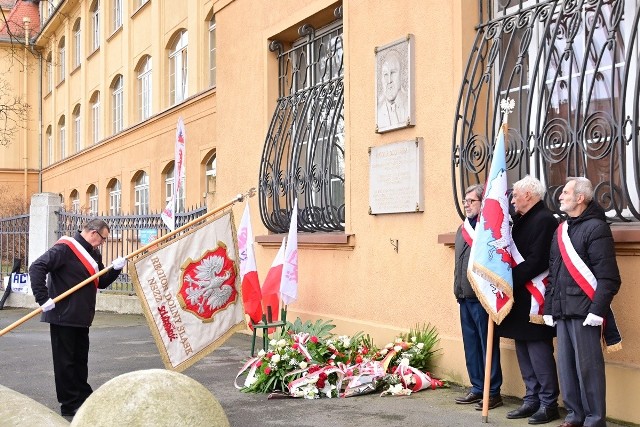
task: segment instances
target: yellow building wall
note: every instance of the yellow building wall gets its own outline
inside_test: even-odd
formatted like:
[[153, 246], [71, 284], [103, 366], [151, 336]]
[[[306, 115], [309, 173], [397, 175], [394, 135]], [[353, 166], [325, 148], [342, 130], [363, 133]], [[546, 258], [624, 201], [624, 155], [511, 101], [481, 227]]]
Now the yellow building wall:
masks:
[[[384, 345], [398, 333], [418, 324], [431, 323], [439, 330], [442, 354], [437, 362], [436, 375], [468, 384], [456, 302], [452, 294], [453, 248], [438, 243], [438, 235], [455, 231], [461, 222], [455, 211], [451, 186], [451, 145], [453, 116], [460, 83], [477, 22], [476, 2], [454, 0], [449, 2], [393, 1], [343, 1], [345, 67], [346, 231], [348, 244], [322, 244], [309, 235], [299, 243], [299, 300], [289, 307], [289, 319], [332, 319], [337, 325], [337, 333], [369, 332], [378, 345]], [[276, 56], [267, 47], [272, 38], [293, 42], [298, 27], [310, 19], [329, 24], [331, 11], [340, 3], [330, 0], [278, 0], [274, 1], [224, 0], [174, 2], [153, 0], [137, 11], [127, 10], [124, 15], [125, 27], [113, 35], [105, 28], [100, 51], [90, 55], [85, 50], [82, 66], [60, 86], [69, 85], [68, 96], [53, 93], [43, 99], [43, 130], [64, 111], [68, 116], [77, 102], [82, 104], [85, 140], [89, 140], [89, 98], [94, 89], [100, 90], [103, 115], [103, 141], [43, 170], [43, 190], [62, 193], [66, 202], [75, 188], [85, 205], [88, 186], [98, 185], [101, 212], [108, 210], [107, 185], [112, 178], [121, 180], [123, 212], [129, 212], [133, 206], [132, 180], [139, 169], [150, 175], [151, 211], [164, 207], [163, 169], [172, 159], [177, 117], [184, 118], [187, 135], [187, 206], [203, 202], [205, 157], [215, 148], [217, 157], [217, 193], [208, 200], [213, 207], [230, 200], [238, 193], [256, 186], [264, 142], [278, 94]], [[369, 147], [423, 137], [425, 212], [381, 215], [369, 215]], [[624, 284], [613, 305], [624, 336], [624, 350], [607, 356], [609, 417], [639, 423], [640, 409], [630, 403], [640, 382], [640, 333], [634, 328], [635, 308], [632, 304], [640, 298], [638, 251], [621, 247], [620, 266]], [[415, 72], [416, 126], [381, 134], [375, 133], [375, 48], [410, 34], [415, 36]], [[168, 77], [167, 46], [170, 39], [180, 27], [189, 29], [189, 95], [196, 95], [178, 106], [168, 106]], [[153, 57], [153, 111], [155, 116], [141, 124], [137, 119], [135, 66], [145, 53]], [[120, 73], [125, 77], [126, 120], [124, 132], [111, 137], [109, 89], [113, 76]], [[501, 351], [505, 376], [503, 394], [521, 396], [523, 388], [511, 340], [503, 340]], [[212, 7], [215, 13], [217, 41], [217, 88], [208, 88], [207, 17]], [[278, 248], [266, 242], [256, 247], [259, 275], [264, 279]], [[254, 233], [261, 237], [269, 234], [261, 222], [256, 198], [250, 200]], [[68, 14], [87, 20], [85, 1]], [[238, 222], [244, 206], [235, 206]], [[397, 253], [389, 242], [397, 239]], [[88, 34], [82, 39], [88, 47]]]

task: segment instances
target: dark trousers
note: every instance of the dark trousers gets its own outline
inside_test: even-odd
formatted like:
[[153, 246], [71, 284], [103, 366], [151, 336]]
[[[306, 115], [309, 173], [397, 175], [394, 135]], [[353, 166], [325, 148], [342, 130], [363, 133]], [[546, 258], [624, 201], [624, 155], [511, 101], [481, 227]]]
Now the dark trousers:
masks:
[[51, 324], [50, 331], [57, 399], [61, 405], [61, 414], [73, 414], [92, 393], [92, 389], [87, 381], [88, 375], [89, 328], [63, 326]]
[[517, 358], [523, 380], [525, 385], [526, 393], [523, 400], [525, 404], [541, 405], [545, 407], [557, 407], [557, 400], [559, 393], [559, 389], [555, 359], [554, 358], [553, 339], [531, 341], [515, 340], [515, 346]]
[[601, 327], [583, 326], [583, 319], [557, 320], [558, 366], [559, 377], [564, 404], [568, 412], [565, 421], [570, 423], [587, 427], [606, 427], [606, 388], [604, 359], [601, 347]]
[[[483, 393], [484, 378], [486, 358], [487, 342], [487, 332], [489, 319], [488, 314], [477, 299], [458, 299], [460, 310], [460, 318], [467, 370], [472, 386], [471, 392], [481, 394]], [[496, 334], [494, 335], [491, 365], [490, 388], [490, 396], [499, 395], [502, 382], [502, 374], [500, 362], [499, 339]]]

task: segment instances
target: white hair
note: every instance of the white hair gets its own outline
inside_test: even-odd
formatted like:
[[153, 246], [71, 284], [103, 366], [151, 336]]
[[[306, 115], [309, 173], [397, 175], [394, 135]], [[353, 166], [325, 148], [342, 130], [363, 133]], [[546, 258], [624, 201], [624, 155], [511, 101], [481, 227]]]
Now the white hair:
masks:
[[543, 199], [546, 192], [546, 189], [544, 185], [541, 181], [527, 174], [525, 177], [518, 181], [513, 184], [513, 189], [516, 190], [528, 191], [541, 200]]

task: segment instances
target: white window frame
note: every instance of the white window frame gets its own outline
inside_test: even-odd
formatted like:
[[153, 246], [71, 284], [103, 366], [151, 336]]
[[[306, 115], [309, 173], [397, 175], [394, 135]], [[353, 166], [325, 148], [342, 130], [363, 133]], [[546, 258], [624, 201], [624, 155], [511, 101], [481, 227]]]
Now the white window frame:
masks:
[[96, 0], [94, 4], [95, 8], [91, 10], [92, 42], [92, 47], [93, 51], [97, 50], [100, 46], [100, 1]]
[[74, 109], [73, 114], [72, 112], [74, 127], [73, 131], [74, 133], [74, 147], [76, 153], [81, 151], [81, 116], [80, 118], [81, 110], [79, 103]]
[[174, 105], [186, 99], [188, 92], [188, 31], [182, 30], [176, 40], [174, 45], [171, 50], [169, 56], [169, 73], [170, 95], [170, 104]]
[[93, 144], [97, 144], [100, 140], [100, 94], [99, 92], [94, 96], [96, 96], [94, 100], [91, 104], [92, 116], [92, 140]]
[[52, 55], [50, 52], [46, 60], [47, 83], [47, 93], [51, 92], [53, 89], [53, 77], [54, 79], [53, 72]]
[[141, 65], [137, 76], [139, 88], [139, 108], [140, 120], [145, 120], [151, 117], [152, 111], [152, 58], [148, 55]]
[[216, 28], [215, 15], [209, 22], [209, 79], [210, 79], [209, 83], [210, 87], [216, 86], [217, 74], [217, 67], [216, 56], [217, 52], [216, 43]]
[[54, 160], [54, 152], [53, 139], [52, 130], [51, 126], [49, 126], [46, 131], [47, 142], [48, 152], [48, 163], [49, 165], [53, 164]]
[[112, 22], [113, 28], [112, 27], [113, 32], [117, 31], [122, 25], [123, 7], [122, 0], [112, 0], [113, 8], [112, 12], [113, 14], [113, 18]]
[[123, 79], [122, 75], [119, 75], [114, 82], [112, 94], [113, 112], [113, 133], [116, 134], [122, 131], [124, 127], [124, 114]]
[[149, 178], [147, 172], [143, 172], [140, 177], [136, 181], [134, 187], [134, 206], [136, 215], [147, 215], [149, 211]]
[[121, 214], [121, 184], [119, 180], [116, 180], [113, 186], [109, 190], [109, 212], [110, 216], [115, 216]]
[[66, 40], [63, 36], [59, 45], [59, 82], [63, 82], [65, 80], [66, 76]]
[[80, 202], [79, 193], [75, 189], [71, 194], [71, 202], [72, 212], [76, 213], [80, 213], [81, 209], [80, 208]]
[[207, 193], [213, 193], [216, 191], [217, 169], [217, 157], [215, 152], [211, 157], [207, 163], [205, 167], [205, 188]]
[[74, 47], [73, 56], [73, 65], [75, 69], [80, 66], [82, 61], [81, 50], [82, 43], [81, 42], [81, 22], [79, 18], [77, 22], [76, 21], [77, 28], [74, 28], [73, 37], [74, 42], [73, 43], [73, 49]]
[[66, 131], [65, 120], [64, 115], [61, 119], [62, 123], [59, 126], [60, 149], [60, 151], [61, 157], [60, 155], [61, 160], [66, 158]]
[[92, 215], [98, 215], [98, 204], [99, 200], [98, 193], [98, 187], [95, 185], [93, 185], [93, 190], [94, 191], [89, 194], [89, 214]]

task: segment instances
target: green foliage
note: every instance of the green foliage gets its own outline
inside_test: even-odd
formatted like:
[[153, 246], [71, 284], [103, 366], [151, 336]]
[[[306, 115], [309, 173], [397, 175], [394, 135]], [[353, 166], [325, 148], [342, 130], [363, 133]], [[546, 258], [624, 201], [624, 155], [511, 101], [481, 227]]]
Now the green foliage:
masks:
[[324, 321], [319, 319], [314, 323], [308, 320], [304, 324], [299, 317], [292, 323], [287, 321], [286, 333], [294, 334], [301, 333], [308, 333], [312, 336], [316, 336], [318, 339], [323, 341], [327, 339], [332, 335], [331, 332], [336, 326], [329, 321]]
[[425, 372], [432, 371], [434, 366], [434, 357], [442, 350], [436, 347], [439, 342], [439, 338], [438, 333], [435, 327], [428, 324], [417, 325], [406, 333], [400, 335], [400, 338], [404, 341], [412, 343], [421, 343], [424, 345], [413, 345], [409, 350], [404, 353], [404, 357], [409, 357], [411, 366]]

